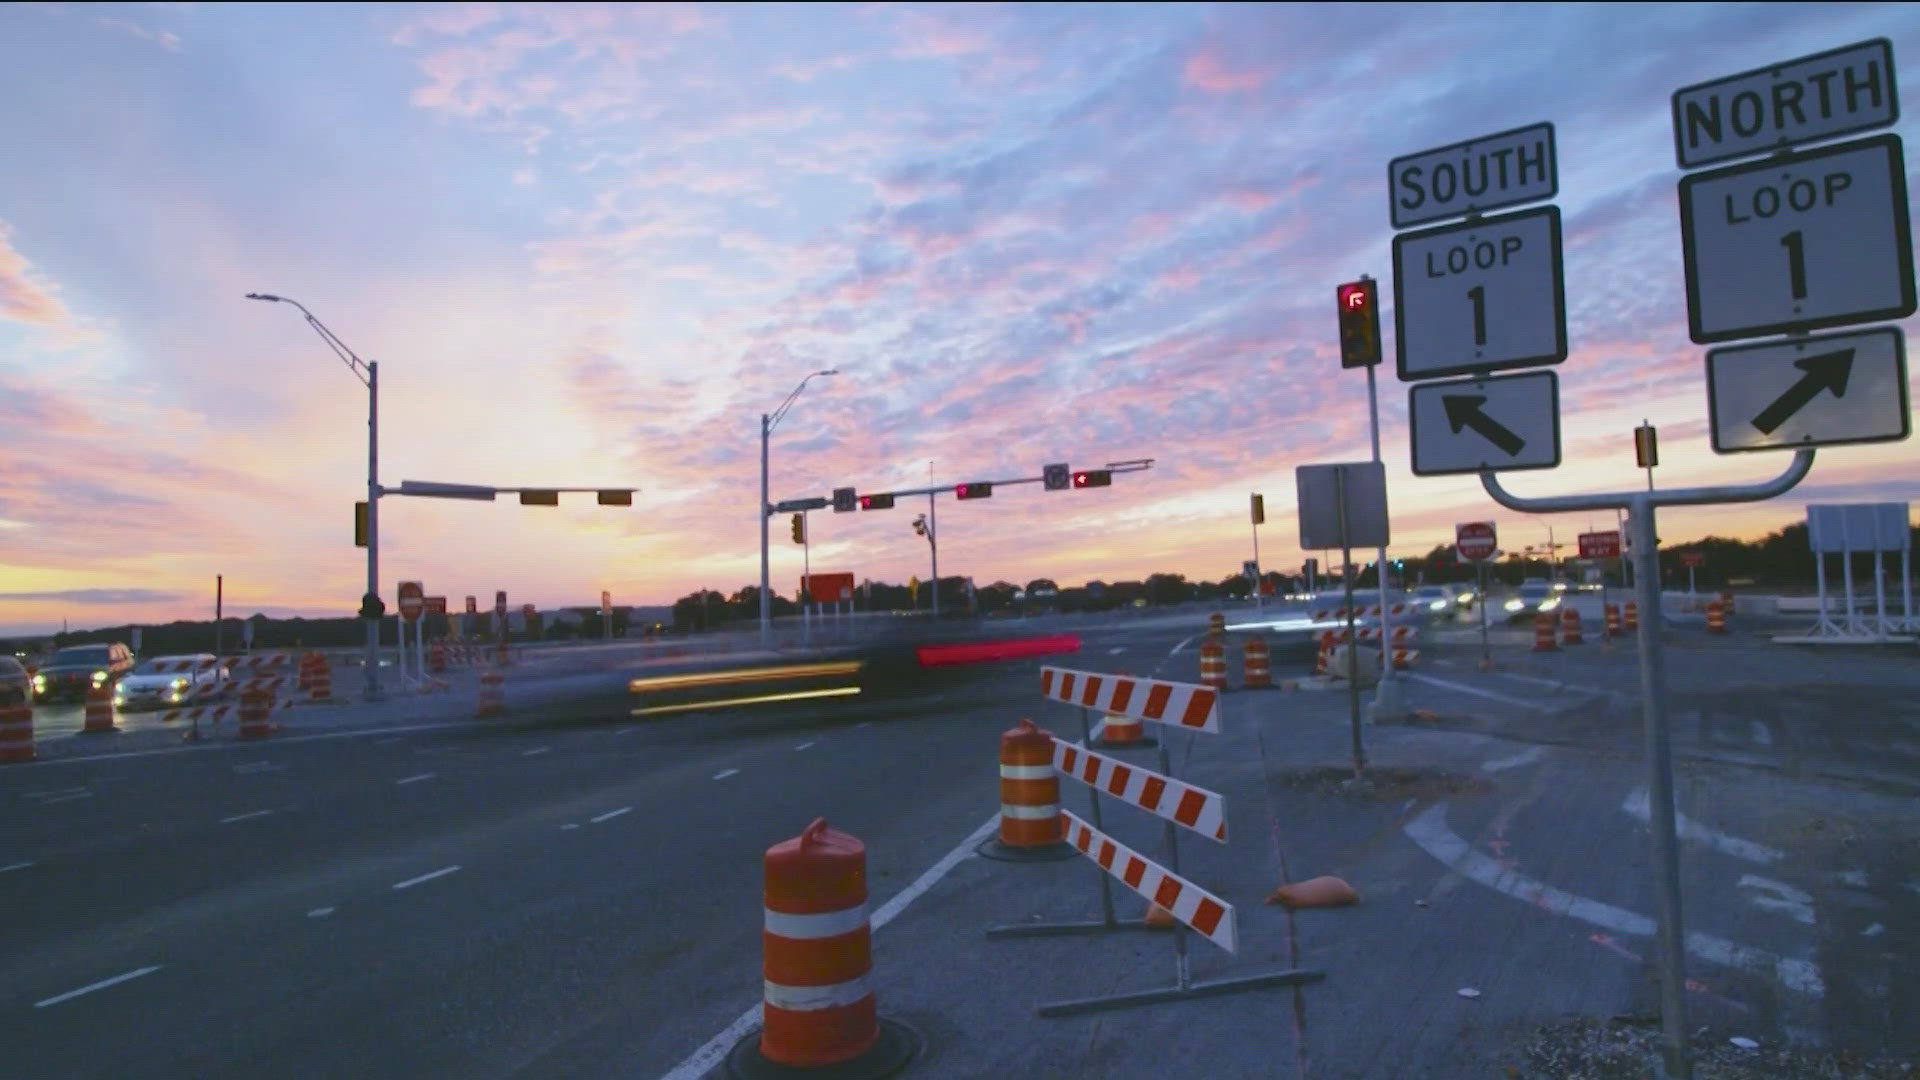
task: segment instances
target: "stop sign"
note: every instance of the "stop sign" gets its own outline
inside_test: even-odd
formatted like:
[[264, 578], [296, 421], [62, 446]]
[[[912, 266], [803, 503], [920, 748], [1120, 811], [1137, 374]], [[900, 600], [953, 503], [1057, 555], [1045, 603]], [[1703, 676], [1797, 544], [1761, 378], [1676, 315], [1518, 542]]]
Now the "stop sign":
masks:
[[1491, 558], [1497, 550], [1497, 539], [1494, 525], [1490, 522], [1459, 523], [1456, 527], [1456, 547], [1458, 555], [1462, 560], [1478, 562]]
[[418, 619], [424, 607], [424, 592], [422, 583], [417, 581], [401, 581], [398, 587], [398, 599], [401, 616], [409, 621]]

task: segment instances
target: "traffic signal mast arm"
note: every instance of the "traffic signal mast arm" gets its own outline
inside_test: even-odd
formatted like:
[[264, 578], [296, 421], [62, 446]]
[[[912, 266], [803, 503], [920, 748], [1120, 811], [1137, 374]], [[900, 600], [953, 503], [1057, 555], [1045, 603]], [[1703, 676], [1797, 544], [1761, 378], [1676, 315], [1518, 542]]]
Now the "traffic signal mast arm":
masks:
[[[980, 484], [990, 488], [1023, 484], [1043, 484], [1045, 476], [1032, 476], [1006, 479], [972, 480], [912, 489], [900, 489], [883, 492], [861, 492], [861, 496], [890, 495], [898, 498], [955, 492], [962, 485]], [[1095, 471], [1113, 473], [1128, 473], [1150, 470], [1156, 459], [1131, 459], [1126, 461], [1106, 463], [1097, 470], [1081, 469], [1074, 470], [1075, 474]], [[794, 504], [808, 500], [793, 499], [780, 501], [776, 506]], [[821, 500], [820, 506], [828, 505], [830, 500]]]

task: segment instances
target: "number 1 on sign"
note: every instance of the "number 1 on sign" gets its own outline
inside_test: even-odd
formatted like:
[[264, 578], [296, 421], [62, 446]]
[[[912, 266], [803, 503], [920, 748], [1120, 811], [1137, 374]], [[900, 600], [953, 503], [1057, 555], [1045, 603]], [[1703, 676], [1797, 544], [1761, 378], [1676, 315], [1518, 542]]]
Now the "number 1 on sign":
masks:
[[1485, 346], [1487, 342], [1486, 331], [1485, 295], [1483, 286], [1475, 286], [1466, 291], [1468, 296], [1473, 305], [1474, 313], [1474, 336], [1476, 346]]
[[1796, 300], [1804, 300], [1806, 296], [1804, 249], [1802, 233], [1796, 230], [1784, 235], [1779, 243], [1788, 250], [1789, 266], [1792, 298]]

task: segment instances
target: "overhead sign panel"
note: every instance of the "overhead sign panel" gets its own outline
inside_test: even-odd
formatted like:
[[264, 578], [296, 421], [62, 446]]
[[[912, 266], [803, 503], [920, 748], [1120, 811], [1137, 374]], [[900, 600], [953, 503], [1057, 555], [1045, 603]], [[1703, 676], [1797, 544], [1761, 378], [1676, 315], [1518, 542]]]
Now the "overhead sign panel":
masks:
[[1424, 476], [1558, 467], [1561, 461], [1557, 377], [1553, 372], [1534, 372], [1521, 375], [1420, 384], [1410, 388], [1409, 414], [1414, 475]]
[[1883, 135], [1829, 147], [1686, 176], [1680, 181], [1679, 192], [1691, 339], [1703, 343], [1906, 317], [1916, 311], [1913, 260], [1902, 146], [1899, 136]]
[[1709, 350], [1706, 357], [1709, 406], [1714, 450], [1722, 453], [1903, 440], [1911, 433], [1903, 333], [1899, 328], [1882, 328]]
[[1385, 547], [1390, 541], [1384, 465], [1379, 462], [1304, 465], [1296, 467], [1297, 507], [1302, 549], [1325, 550], [1347, 547]]
[[775, 512], [780, 513], [809, 511], [822, 509], [829, 505], [829, 499], [822, 497], [814, 497], [781, 501], [775, 507]]
[[1404, 381], [1560, 363], [1568, 354], [1559, 209], [1549, 206], [1486, 219], [1396, 235], [1392, 244], [1398, 377]]
[[1621, 552], [1621, 533], [1615, 529], [1611, 531], [1583, 533], [1578, 535], [1578, 548], [1580, 557], [1584, 559], [1606, 559], [1619, 557]]
[[1766, 152], [1893, 124], [1899, 117], [1891, 43], [1883, 37], [1683, 88], [1672, 96], [1676, 158], [1680, 168], [1692, 168], [1741, 156]]
[[1557, 168], [1552, 123], [1542, 123], [1393, 159], [1389, 165], [1389, 189], [1392, 226], [1397, 229], [1554, 197], [1557, 192]]

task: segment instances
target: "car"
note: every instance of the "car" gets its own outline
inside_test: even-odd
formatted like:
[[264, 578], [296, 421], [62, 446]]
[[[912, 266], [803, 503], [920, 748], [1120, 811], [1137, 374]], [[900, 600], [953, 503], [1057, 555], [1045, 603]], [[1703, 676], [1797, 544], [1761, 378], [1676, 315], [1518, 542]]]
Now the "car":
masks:
[[1552, 612], [1559, 607], [1562, 598], [1558, 590], [1545, 581], [1531, 580], [1520, 585], [1515, 596], [1510, 597], [1503, 603], [1503, 609], [1509, 618], [1516, 619], [1540, 613]]
[[19, 660], [10, 656], [0, 656], [0, 707], [17, 707], [31, 704], [33, 694], [31, 674]]
[[90, 688], [115, 686], [134, 666], [131, 650], [123, 643], [72, 646], [56, 651], [33, 677], [35, 701], [40, 702], [83, 700]]
[[1460, 611], [1464, 613], [1472, 610], [1479, 597], [1476, 587], [1470, 583], [1456, 583], [1446, 586]]
[[116, 706], [125, 712], [177, 706], [226, 680], [228, 672], [210, 652], [151, 658], [140, 663], [116, 685], [114, 699]]
[[1408, 603], [1413, 611], [1421, 613], [1429, 619], [1450, 617], [1456, 610], [1458, 606], [1455, 595], [1449, 587], [1441, 585], [1423, 585], [1414, 589], [1408, 598]]

